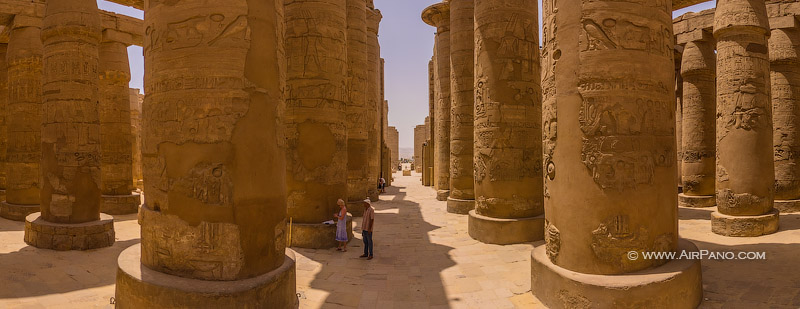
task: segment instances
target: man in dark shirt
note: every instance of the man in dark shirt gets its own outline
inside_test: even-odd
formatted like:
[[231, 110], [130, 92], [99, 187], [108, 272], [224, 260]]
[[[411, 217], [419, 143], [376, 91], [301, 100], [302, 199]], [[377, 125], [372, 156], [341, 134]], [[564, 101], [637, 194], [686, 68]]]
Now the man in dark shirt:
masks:
[[371, 203], [370, 199], [364, 199], [364, 205], [365, 209], [364, 211], [362, 225], [361, 224], [362, 232], [362, 236], [364, 244], [364, 254], [359, 257], [365, 257], [369, 260], [373, 259], [373, 242], [372, 238], [373, 234], [374, 214], [374, 208], [371, 207]]

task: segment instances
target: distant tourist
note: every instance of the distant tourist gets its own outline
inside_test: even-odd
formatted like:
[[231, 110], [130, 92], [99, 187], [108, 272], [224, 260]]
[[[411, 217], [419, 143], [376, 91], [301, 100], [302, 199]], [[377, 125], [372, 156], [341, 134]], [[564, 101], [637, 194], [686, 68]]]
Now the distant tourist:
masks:
[[340, 208], [339, 212], [334, 215], [337, 220], [337, 226], [335, 240], [338, 242], [337, 251], [341, 251], [346, 252], [347, 242], [348, 242], [347, 227], [346, 221], [347, 219], [347, 209], [345, 203], [342, 199], [337, 200], [337, 204]]
[[363, 258], [365, 257], [369, 260], [373, 259], [373, 235], [374, 213], [374, 208], [371, 207], [371, 202], [369, 198], [364, 200], [364, 204], [365, 210], [364, 209], [363, 219], [361, 227], [362, 231], [362, 236], [364, 244], [364, 254], [359, 257]]
[[379, 188], [381, 193], [385, 193], [386, 181], [382, 176], [379, 180]]

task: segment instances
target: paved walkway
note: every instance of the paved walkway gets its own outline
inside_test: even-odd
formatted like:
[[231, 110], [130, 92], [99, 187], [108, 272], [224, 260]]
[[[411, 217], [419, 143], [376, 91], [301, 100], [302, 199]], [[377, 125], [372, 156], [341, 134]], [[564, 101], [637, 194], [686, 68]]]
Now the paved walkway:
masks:
[[[418, 174], [406, 178], [396, 173], [394, 185], [376, 204], [375, 259], [368, 261], [357, 258], [363, 249], [360, 237], [360, 218], [356, 218], [356, 238], [350, 244], [348, 251], [298, 249], [297, 282], [301, 308], [515, 308], [538, 308], [543, 306], [530, 294], [530, 252], [534, 244], [523, 244], [507, 246], [487, 245], [473, 240], [467, 234], [467, 216], [446, 214], [446, 203], [434, 200], [434, 190], [420, 186]], [[123, 249], [139, 242], [139, 228], [134, 215], [116, 217], [117, 241], [113, 247], [85, 252], [59, 252], [32, 248], [22, 242], [24, 224], [0, 219], [0, 308], [111, 308], [110, 300], [114, 293], [116, 258]], [[709, 209], [680, 209], [680, 236], [694, 242], [702, 249], [713, 251], [765, 251], [767, 259], [763, 261], [734, 261], [703, 260], [704, 302], [701, 308], [799, 308], [800, 302], [800, 214], [781, 215], [781, 232], [759, 238], [727, 238], [710, 233]]]

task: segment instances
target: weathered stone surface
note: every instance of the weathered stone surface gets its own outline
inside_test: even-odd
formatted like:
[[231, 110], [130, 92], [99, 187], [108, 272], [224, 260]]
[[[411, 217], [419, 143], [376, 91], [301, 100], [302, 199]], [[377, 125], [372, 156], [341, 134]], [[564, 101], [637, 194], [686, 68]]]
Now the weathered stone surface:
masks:
[[7, 68], [7, 57], [8, 44], [0, 44], [0, 201], [5, 201], [5, 197], [7, 184], [6, 175], [7, 149], [8, 142], [7, 135], [7, 120], [10, 118], [8, 112], [8, 84], [7, 79], [8, 75]]
[[[346, 17], [347, 9], [346, 0], [290, 0], [286, 2], [286, 52], [287, 58], [286, 123], [287, 157], [288, 217], [298, 224], [318, 224], [331, 219], [338, 210], [337, 200], [347, 197], [347, 174], [348, 156], [346, 116], [348, 96], [347, 91], [347, 58]], [[317, 235], [326, 239], [332, 238], [332, 235]], [[324, 243], [322, 239], [315, 243]]]
[[[537, 12], [536, 2], [531, 0], [509, 3], [499, 6], [492, 1], [480, 0], [475, 2], [475, 112], [474, 116], [475, 144], [474, 148], [475, 214], [498, 219], [519, 219], [536, 217], [543, 214], [542, 167], [542, 144], [537, 137], [542, 136], [542, 114]], [[476, 216], [469, 216], [470, 236], [481, 241], [488, 241], [484, 236], [501, 233], [503, 224], [513, 224], [511, 220], [493, 225], [495, 232], [485, 231], [486, 235], [474, 233], [482, 230], [471, 226], [480, 223]], [[533, 241], [533, 235], [515, 235], [517, 242]]]
[[451, 121], [450, 42], [450, 3], [446, 1], [429, 6], [423, 11], [422, 16], [423, 21], [432, 26], [436, 27], [436, 32], [434, 48], [433, 79], [435, 93], [433, 114], [431, 114], [433, 127], [434, 169], [434, 187], [437, 191], [437, 199], [441, 201], [446, 200], [450, 193], [450, 143]]
[[768, 42], [769, 46], [771, 98], [773, 117], [773, 135], [775, 182], [775, 197], [776, 205], [781, 201], [795, 200], [800, 199], [800, 106], [798, 102], [800, 98], [800, 32], [792, 15], [792, 22], [788, 24], [789, 28], [773, 28]]
[[367, 41], [366, 0], [346, 0], [347, 10], [347, 75], [348, 93], [346, 110], [347, 140], [347, 196], [346, 200], [348, 209], [358, 210], [354, 213], [363, 214], [363, 200], [367, 197], [369, 188], [372, 184], [369, 166], [369, 149], [368, 142], [369, 134], [367, 100], [367, 80], [368, 76], [367, 63]]
[[392, 173], [398, 171], [398, 166], [400, 165], [399, 142], [399, 132], [395, 126], [389, 126], [388, 128], [387, 143], [388, 148], [389, 147], [391, 154], [390, 169]]
[[715, 133], [716, 123], [716, 89], [715, 82], [716, 74], [715, 70], [716, 64], [713, 39], [708, 34], [703, 36], [706, 40], [689, 41], [685, 44], [680, 71], [683, 82], [682, 92], [683, 96], [682, 123], [682, 167], [681, 180], [684, 198], [679, 198], [679, 205], [690, 207], [708, 207], [713, 206], [715, 202], [685, 204], [684, 201], [692, 201], [713, 199], [715, 192], [715, 157], [716, 137]]
[[259, 1], [237, 0], [213, 3], [205, 0], [186, 0], [177, 2], [146, 2], [145, 24], [148, 28], [145, 48], [145, 100], [143, 110], [143, 161], [146, 202], [140, 210], [141, 238], [141, 261], [137, 252], [124, 253], [119, 266], [116, 301], [118, 306], [132, 308], [155, 307], [248, 307], [261, 308], [288, 307], [296, 304], [293, 259], [286, 254], [287, 204], [285, 122], [286, 55], [284, 51], [284, 2], [279, 0]]
[[474, 0], [451, 0], [450, 5], [450, 75], [451, 86], [450, 145], [450, 195], [448, 199], [448, 211], [452, 210], [462, 214], [474, 208], [468, 205], [470, 200], [474, 204], [475, 195], [474, 190], [473, 146], [474, 142], [474, 63]]
[[779, 210], [773, 209], [765, 214], [752, 216], [742, 215], [727, 215], [720, 212], [713, 212], [711, 218], [712, 228], [712, 232], [721, 235], [735, 237], [755, 237], [775, 233], [779, 227]]
[[741, 0], [720, 0], [717, 4], [714, 17], [714, 36], [717, 40], [717, 129], [716, 192], [718, 212], [731, 216], [757, 216], [770, 213], [773, 207], [775, 177], [772, 144], [772, 110], [770, 102], [770, 91], [768, 47], [769, 25], [764, 2]]
[[[531, 258], [532, 290], [536, 292], [536, 297], [549, 308], [557, 309], [590, 308], [696, 308], [703, 301], [703, 294], [700, 259], [677, 259], [655, 268], [634, 273], [613, 276], [613, 280], [607, 276], [577, 272], [562, 268], [552, 262], [545, 245], [540, 245], [532, 251]], [[680, 239], [678, 249], [687, 254], [699, 254], [697, 246], [688, 241]]]
[[8, 144], [6, 156], [7, 160], [5, 165], [7, 183], [5, 203], [1, 207], [0, 216], [13, 220], [22, 221], [28, 214], [39, 211], [40, 199], [40, 184], [41, 132], [42, 116], [41, 112], [42, 100], [42, 58], [43, 46], [40, 37], [41, 31], [39, 27], [27, 26], [14, 28], [11, 31], [6, 59], [8, 76], [8, 98], [7, 107], [9, 115], [15, 115], [7, 119], [7, 131]]
[[132, 146], [132, 183], [133, 187], [140, 190], [143, 189], [142, 154], [141, 149], [142, 139], [141, 141], [142, 127], [142, 105], [144, 96], [139, 93], [140, 89], [130, 89], [129, 99], [130, 99]]
[[417, 173], [422, 173], [424, 164], [422, 159], [423, 153], [423, 145], [426, 140], [426, 135], [427, 127], [424, 125], [417, 125], [414, 129], [414, 155], [413, 159], [414, 165], [414, 171]]
[[[543, 239], [544, 233], [544, 215], [534, 217], [516, 218], [496, 218], [479, 215], [474, 208], [468, 211], [469, 216], [468, 233], [474, 238], [484, 243], [503, 245], [537, 241]], [[448, 212], [450, 212], [450, 204], [448, 204]]]
[[[291, 247], [308, 248], [312, 249], [323, 248], [330, 248], [337, 247], [338, 243], [335, 239], [337, 224], [308, 224], [292, 222], [291, 225]], [[348, 214], [346, 222], [346, 228], [348, 236], [348, 240], [353, 240], [352, 222], [353, 214]]]
[[113, 217], [105, 214], [100, 214], [99, 220], [73, 224], [64, 224], [48, 222], [41, 217], [41, 213], [37, 212], [27, 216], [25, 220], [25, 242], [32, 246], [43, 249], [49, 249], [61, 251], [76, 250], [87, 250], [108, 247], [112, 245], [115, 241], [115, 234], [113, 226]]
[[101, 183], [101, 142], [98, 106], [98, 50], [101, 38], [100, 17], [96, 1], [91, 0], [47, 1], [41, 36], [43, 44], [43, 94], [41, 140], [41, 212], [42, 219], [49, 222], [75, 224], [100, 220]]
[[[110, 214], [128, 214], [137, 213], [140, 199], [130, 193], [134, 190], [132, 181], [133, 175], [133, 140], [131, 123], [130, 92], [128, 85], [130, 81], [130, 71], [126, 44], [118, 42], [105, 41], [100, 44], [99, 53], [99, 66], [100, 70], [99, 89], [99, 113], [101, 150], [102, 192], [101, 211], [111, 210]], [[111, 196], [120, 196], [117, 199]]]
[[[379, 27], [382, 16], [379, 10], [375, 9], [371, 0], [368, 0], [366, 12], [367, 46], [367, 78], [366, 109], [367, 137], [369, 178], [367, 184], [367, 196], [374, 201], [378, 200], [379, 193], [377, 187], [378, 182], [381, 172], [381, 153], [382, 149], [381, 136], [381, 107], [383, 103], [380, 84], [381, 76], [381, 69], [380, 48], [378, 40], [378, 35]], [[363, 210], [359, 212], [359, 207], [355, 204], [353, 209], [349, 209], [352, 214], [359, 217]]]

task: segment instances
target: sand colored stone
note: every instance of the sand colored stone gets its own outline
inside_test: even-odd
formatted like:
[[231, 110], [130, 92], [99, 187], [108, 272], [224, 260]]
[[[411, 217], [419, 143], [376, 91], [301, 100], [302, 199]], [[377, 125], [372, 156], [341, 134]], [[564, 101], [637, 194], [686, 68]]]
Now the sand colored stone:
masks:
[[101, 38], [100, 15], [95, 1], [89, 0], [47, 2], [41, 33], [43, 48], [43, 58], [41, 150], [41, 212], [26, 217], [25, 242], [34, 247], [58, 250], [86, 250], [111, 246], [114, 241], [113, 224], [105, 214], [101, 216], [100, 209], [102, 189], [100, 130], [98, 107], [98, 49]]
[[475, 206], [473, 155], [474, 133], [473, 129], [474, 113], [474, 17], [474, 0], [450, 0], [450, 59], [451, 105], [450, 126], [450, 195], [447, 200], [449, 213], [468, 214]]
[[[348, 97], [347, 88], [347, 39], [344, 35], [347, 27], [347, 9], [346, 0], [321, 1], [313, 0], [286, 1], [286, 46], [287, 62], [286, 118], [287, 156], [288, 218], [299, 224], [292, 226], [293, 231], [316, 224], [322, 228], [293, 234], [293, 244], [319, 248], [334, 246], [335, 225], [323, 225], [322, 222], [331, 220], [338, 211], [337, 200], [347, 198], [347, 169], [348, 159], [346, 114]], [[300, 236], [307, 236], [313, 239], [304, 239]]]
[[[388, 135], [387, 144], [390, 149], [391, 153], [391, 168], [392, 172], [398, 171], [398, 167], [400, 164], [399, 141], [399, 132], [396, 127], [392, 126], [387, 127], [389, 130]], [[402, 158], [405, 159], [410, 159], [408, 158]]]
[[143, 189], [142, 157], [141, 148], [142, 142], [141, 138], [142, 130], [142, 109], [143, 95], [139, 93], [140, 89], [130, 89], [129, 95], [131, 116], [132, 152], [132, 185], [139, 190]]
[[716, 137], [715, 133], [716, 123], [716, 70], [715, 45], [710, 33], [700, 30], [696, 30], [698, 39], [687, 42], [684, 47], [680, 72], [683, 81], [682, 92], [683, 96], [682, 139], [682, 166], [681, 181], [683, 190], [678, 199], [680, 206], [689, 207], [710, 207], [715, 205], [715, 147]]
[[366, 0], [347, 0], [347, 30], [348, 92], [349, 96], [346, 109], [347, 115], [347, 182], [347, 196], [346, 200], [348, 209], [351, 213], [359, 214], [363, 213], [363, 199], [367, 197], [368, 191], [372, 183], [370, 179], [368, 134], [367, 109], [367, 43]]
[[[382, 150], [381, 135], [381, 124], [380, 119], [382, 102], [380, 81], [381, 79], [381, 69], [380, 48], [378, 40], [378, 35], [379, 27], [382, 16], [379, 10], [375, 9], [372, 0], [368, 0], [366, 12], [367, 46], [367, 88], [366, 111], [367, 115], [365, 118], [368, 128], [367, 135], [368, 158], [369, 178], [367, 182], [367, 196], [372, 200], [377, 200], [379, 193], [377, 189], [378, 180], [381, 173], [381, 154]], [[354, 215], [359, 215], [357, 211]]]
[[422, 13], [422, 18], [424, 22], [436, 28], [434, 48], [434, 79], [435, 99], [434, 112], [431, 116], [433, 120], [434, 158], [434, 187], [437, 191], [437, 199], [444, 202], [450, 195], [450, 138], [451, 126], [450, 53], [450, 4], [448, 0], [428, 6]]
[[414, 172], [422, 174], [423, 168], [423, 160], [422, 162], [423, 145], [425, 142], [426, 133], [424, 132], [428, 129], [423, 125], [417, 125], [414, 129], [414, 152], [413, 156], [414, 168]]
[[113, 215], [137, 213], [140, 203], [140, 193], [131, 193], [134, 189], [132, 182], [133, 174], [133, 139], [131, 127], [130, 92], [128, 85], [130, 81], [130, 71], [126, 44], [119, 42], [105, 41], [100, 44], [99, 53], [99, 108], [102, 182], [102, 198], [101, 211]]
[[[712, 216], [712, 231], [729, 236], [742, 236], [747, 233], [726, 234], [732, 229], [726, 227], [738, 220], [747, 222], [764, 221], [759, 216], [771, 214], [775, 192], [774, 178], [772, 109], [770, 102], [770, 70], [768, 45], [769, 25], [764, 2], [741, 0], [719, 0], [714, 15], [714, 36], [717, 41], [717, 110], [716, 133], [717, 146], [716, 175], [716, 198], [719, 215]], [[765, 229], [758, 232], [765, 234], [776, 231]], [[721, 215], [738, 217], [723, 220]], [[772, 220], [779, 220], [776, 214], [770, 216]], [[777, 223], [769, 225], [777, 228]]]
[[5, 197], [7, 184], [6, 175], [7, 149], [8, 142], [7, 135], [7, 121], [10, 117], [8, 115], [8, 78], [6, 58], [8, 47], [8, 43], [2, 43], [0, 46], [0, 202], [5, 201]]
[[[546, 224], [544, 234], [545, 244], [532, 251], [532, 293], [549, 308], [573, 308], [582, 304], [597, 307], [648, 307], [693, 308], [700, 304], [702, 297], [699, 260], [671, 260], [629, 259], [629, 252], [697, 250], [694, 245], [678, 238], [676, 178], [675, 78], [670, 4], [654, 0], [638, 2], [585, 2], [578, 0], [544, 2], [543, 64], [545, 200]], [[634, 31], [642, 36], [635, 38], [626, 35]]]
[[769, 49], [771, 97], [773, 116], [773, 137], [775, 176], [775, 202], [774, 207], [783, 213], [800, 212], [800, 131], [800, 107], [797, 102], [800, 98], [800, 33], [795, 16], [786, 16], [770, 20], [771, 35], [768, 41]]
[[[284, 51], [284, 1], [233, 1], [211, 3], [204, 1], [148, 2], [145, 8], [149, 36], [144, 47], [146, 61], [143, 146], [143, 159], [146, 200], [140, 211], [141, 246], [130, 247], [120, 254], [115, 298], [117, 308], [170, 307], [213, 307], [288, 308], [296, 306], [293, 254], [286, 254], [287, 219], [286, 148], [284, 115], [285, 105], [286, 55]], [[175, 27], [197, 29], [184, 36], [175, 35]]]
[[42, 25], [25, 25], [17, 24], [11, 29], [6, 60], [8, 76], [8, 98], [7, 105], [8, 113], [16, 116], [7, 118], [7, 130], [6, 177], [7, 183], [5, 200], [0, 205], [0, 216], [11, 220], [24, 221], [27, 215], [40, 211], [40, 175], [42, 107], [42, 60], [43, 46], [40, 37]]
[[469, 235], [485, 243], [506, 244], [541, 240], [543, 226], [542, 163], [542, 143], [538, 137], [542, 136], [542, 113], [536, 1], [529, 0], [498, 6], [491, 1], [475, 1], [475, 109], [474, 117], [475, 143], [474, 147], [475, 209], [469, 213]]

